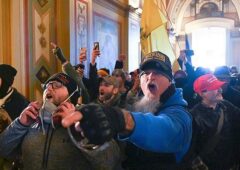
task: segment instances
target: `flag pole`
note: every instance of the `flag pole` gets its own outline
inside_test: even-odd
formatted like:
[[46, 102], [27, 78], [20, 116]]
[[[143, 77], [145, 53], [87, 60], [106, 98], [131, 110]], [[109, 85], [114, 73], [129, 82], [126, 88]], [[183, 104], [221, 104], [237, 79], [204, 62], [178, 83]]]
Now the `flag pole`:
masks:
[[152, 43], [151, 38], [151, 33], [149, 34], [148, 43], [150, 47], [149, 48], [149, 52], [152, 52], [152, 46], [151, 41]]

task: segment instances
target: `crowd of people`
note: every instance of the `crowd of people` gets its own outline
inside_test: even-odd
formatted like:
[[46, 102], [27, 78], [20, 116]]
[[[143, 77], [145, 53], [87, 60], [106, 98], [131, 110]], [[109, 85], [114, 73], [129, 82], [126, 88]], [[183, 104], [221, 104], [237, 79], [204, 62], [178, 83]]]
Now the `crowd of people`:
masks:
[[17, 70], [8, 64], [0, 64], [0, 169], [7, 170], [13, 169], [24, 170], [104, 170], [184, 170], [238, 170], [240, 161], [239, 155], [240, 143], [240, 99], [239, 74], [236, 66], [231, 67], [223, 66], [219, 67], [213, 72], [204, 67], [195, 68], [188, 59], [186, 51], [182, 51], [177, 61], [181, 67], [178, 71], [173, 72], [171, 63], [168, 56], [158, 51], [152, 52], [144, 56], [139, 68], [129, 73], [123, 70], [123, 65], [126, 55], [120, 54], [111, 74], [108, 68], [97, 69], [96, 59], [102, 55], [99, 49], [92, 49], [89, 70], [89, 76], [85, 77], [84, 73], [87, 50], [81, 51], [78, 64], [74, 66], [67, 60], [62, 51], [56, 44], [51, 43], [55, 57], [62, 65], [62, 72], [53, 74], [43, 85], [43, 100], [30, 102], [12, 87]]

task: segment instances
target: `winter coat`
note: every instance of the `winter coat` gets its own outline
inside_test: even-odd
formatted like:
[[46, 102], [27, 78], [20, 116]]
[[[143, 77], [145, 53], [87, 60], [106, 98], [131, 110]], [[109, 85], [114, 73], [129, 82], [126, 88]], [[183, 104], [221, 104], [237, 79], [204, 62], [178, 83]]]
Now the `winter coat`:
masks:
[[191, 111], [191, 112], [196, 123], [196, 128], [197, 140], [195, 140], [196, 144], [195, 143], [196, 149], [196, 153], [201, 153], [201, 152], [211, 137], [215, 135], [217, 130], [218, 122], [220, 116], [219, 111], [221, 109], [224, 115], [224, 120], [221, 131], [220, 130], [219, 137], [215, 146], [211, 147], [211, 151], [204, 153], [201, 157], [204, 163], [208, 166], [210, 170], [227, 170], [231, 168], [235, 164], [238, 162], [239, 158], [240, 130], [240, 109], [236, 107], [228, 101], [224, 100], [218, 103], [216, 109], [209, 108], [205, 105], [201, 103], [197, 104]]

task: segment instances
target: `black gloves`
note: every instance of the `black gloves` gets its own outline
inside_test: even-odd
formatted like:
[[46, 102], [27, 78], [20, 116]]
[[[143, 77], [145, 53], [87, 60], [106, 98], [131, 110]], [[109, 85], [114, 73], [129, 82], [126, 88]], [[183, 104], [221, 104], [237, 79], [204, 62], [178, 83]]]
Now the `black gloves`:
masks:
[[121, 110], [117, 108], [109, 107], [107, 107], [103, 108], [102, 106], [95, 104], [90, 104], [83, 106], [80, 110], [80, 111], [83, 115], [83, 119], [81, 120], [80, 124], [85, 136], [89, 141], [89, 143], [97, 145], [100, 145], [107, 141], [111, 140], [117, 133], [125, 130], [125, 123], [124, 116]]
[[62, 52], [61, 48], [57, 47], [53, 50], [54, 55], [60, 60], [62, 64], [66, 62], [67, 61], [65, 57], [64, 56], [63, 52]]

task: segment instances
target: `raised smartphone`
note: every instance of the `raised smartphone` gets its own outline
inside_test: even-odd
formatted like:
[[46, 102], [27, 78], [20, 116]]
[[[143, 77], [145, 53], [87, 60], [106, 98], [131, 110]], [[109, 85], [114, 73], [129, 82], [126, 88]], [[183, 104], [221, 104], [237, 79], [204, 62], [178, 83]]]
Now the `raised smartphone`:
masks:
[[100, 49], [99, 46], [99, 42], [94, 42], [94, 50], [99, 50]]

